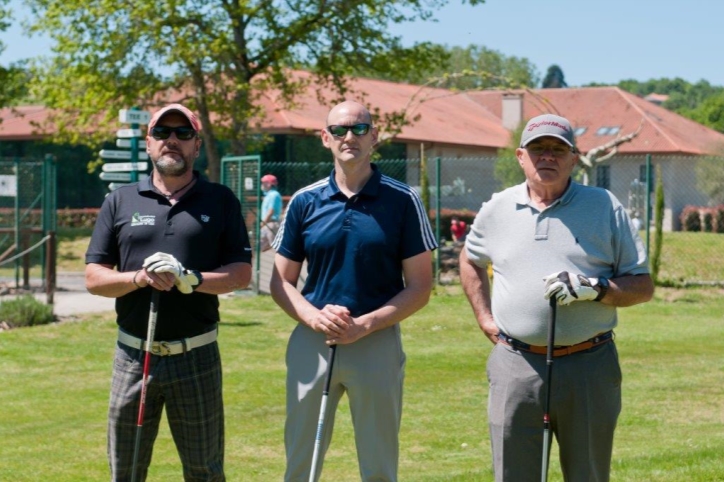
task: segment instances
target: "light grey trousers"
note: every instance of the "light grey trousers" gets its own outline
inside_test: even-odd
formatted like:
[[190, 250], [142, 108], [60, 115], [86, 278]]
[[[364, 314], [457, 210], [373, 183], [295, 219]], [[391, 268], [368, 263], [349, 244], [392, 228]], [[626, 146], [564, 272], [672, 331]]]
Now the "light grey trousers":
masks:
[[[550, 409], [551, 429], [559, 445], [561, 469], [567, 482], [605, 482], [609, 479], [614, 433], [621, 406], [621, 374], [615, 342], [610, 342], [589, 350], [553, 359]], [[546, 356], [523, 352], [499, 343], [493, 349], [487, 362], [487, 374], [490, 387], [488, 411], [495, 480], [509, 482], [536, 481], [541, 479], [543, 440], [543, 419], [545, 396]]]
[[[402, 349], [399, 324], [376, 332], [348, 345], [338, 345], [333, 368], [318, 465], [315, 480], [320, 476], [325, 454], [332, 437], [336, 409], [343, 394], [347, 392], [354, 431], [361, 481], [366, 482], [397, 482], [399, 451], [398, 437], [401, 420], [405, 357]], [[289, 340], [286, 359], [287, 369], [287, 416], [285, 428], [285, 439], [287, 466], [284, 481], [289, 482], [308, 482], [321, 400], [326, 374], [329, 347], [324, 343], [324, 336], [303, 325], [297, 325]]]

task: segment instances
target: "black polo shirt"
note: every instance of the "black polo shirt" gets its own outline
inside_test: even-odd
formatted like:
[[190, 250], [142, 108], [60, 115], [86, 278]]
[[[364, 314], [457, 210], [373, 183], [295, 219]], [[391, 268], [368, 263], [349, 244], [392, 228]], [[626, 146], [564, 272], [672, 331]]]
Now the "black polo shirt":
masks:
[[[145, 258], [157, 252], [171, 253], [187, 268], [202, 271], [211, 271], [222, 266], [237, 262], [251, 263], [251, 249], [239, 202], [231, 190], [225, 186], [200, 179], [198, 172], [193, 172], [198, 181], [174, 206], [152, 186], [151, 178], [117, 189], [108, 195], [101, 208], [86, 255], [86, 263], [114, 265], [121, 273], [141, 269]], [[171, 340], [198, 335], [209, 330], [219, 319], [218, 296], [195, 292], [185, 296], [175, 288], [168, 292], [161, 292], [155, 340]], [[149, 313], [151, 288], [147, 287], [130, 292], [116, 299], [117, 324], [126, 332], [145, 340]]]

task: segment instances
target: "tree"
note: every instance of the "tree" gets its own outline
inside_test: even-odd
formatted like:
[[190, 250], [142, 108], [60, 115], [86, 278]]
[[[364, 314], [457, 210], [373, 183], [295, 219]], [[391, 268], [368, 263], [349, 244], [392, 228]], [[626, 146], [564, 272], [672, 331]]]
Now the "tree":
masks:
[[520, 125], [516, 130], [511, 132], [511, 140], [508, 146], [504, 149], [499, 150], [496, 162], [494, 168], [494, 174], [496, 179], [501, 183], [503, 188], [510, 187], [521, 183], [525, 181], [525, 175], [518, 161], [516, 154], [516, 150], [519, 146], [519, 142], [525, 125]]
[[579, 157], [580, 163], [579, 165], [582, 171], [582, 177], [581, 182], [587, 185], [594, 168], [597, 164], [609, 159], [618, 153], [618, 146], [625, 143], [630, 142], [639, 134], [643, 126], [643, 118], [637, 130], [625, 136], [618, 136], [614, 139], [604, 144], [591, 149], [585, 153], [580, 153]]
[[[15, 63], [8, 66], [0, 66], [0, 107], [4, 107], [12, 105], [18, 99], [26, 94], [27, 76], [22, 66], [22, 63]], [[11, 12], [7, 9], [8, 0], [0, 0], [0, 31], [4, 31], [9, 27], [12, 20]], [[0, 54], [5, 50], [5, 45], [0, 41]]]
[[697, 188], [708, 196], [710, 205], [719, 205], [724, 204], [724, 158], [720, 157], [706, 157], [698, 159], [696, 167], [697, 181]]
[[[489, 49], [483, 46], [470, 45], [466, 47], [455, 46], [451, 47], [441, 45], [431, 44], [430, 47], [440, 60], [430, 65], [429, 69], [404, 73], [393, 70], [386, 72], [363, 72], [364, 76], [397, 82], [404, 82], [414, 84], [427, 84], [432, 79], [440, 79], [447, 76], [446, 83], [437, 86], [458, 90], [475, 90], [496, 88], [500, 87], [511, 88], [534, 87], [539, 83], [539, 76], [535, 66], [526, 58], [509, 57], [496, 50]], [[467, 74], [451, 76], [452, 73], [461, 74]]]
[[565, 81], [563, 71], [558, 65], [554, 64], [549, 67], [545, 76], [542, 82], [542, 88], [564, 88], [569, 87]]
[[[450, 0], [366, 0], [348, 1], [326, 0], [254, 0], [240, 1], [218, 0], [158, 0], [154, 2], [98, 0], [26, 0], [37, 18], [31, 30], [48, 34], [56, 43], [52, 57], [35, 62], [34, 89], [45, 104], [56, 112], [53, 122], [67, 141], [89, 140], [88, 132], [105, 130], [105, 140], [116, 126], [117, 109], [136, 105], [143, 108], [165, 103], [173, 90], [199, 114], [211, 180], [218, 180], [220, 159], [218, 140], [228, 140], [233, 154], [243, 154], [254, 148], [255, 133], [265, 114], [260, 98], [264, 95], [275, 95], [282, 102], [293, 105], [296, 94], [310, 84], [332, 88], [339, 98], [350, 92], [349, 77], [364, 72], [398, 72], [402, 75], [417, 70], [425, 70], [440, 60], [439, 51], [426, 42], [403, 48], [400, 38], [390, 34], [389, 24], [430, 18], [434, 10], [445, 6]], [[312, 78], [290, 75], [290, 70], [304, 66], [310, 70]], [[484, 0], [463, 0], [472, 5], [482, 4]], [[390, 123], [402, 118], [391, 115]]]

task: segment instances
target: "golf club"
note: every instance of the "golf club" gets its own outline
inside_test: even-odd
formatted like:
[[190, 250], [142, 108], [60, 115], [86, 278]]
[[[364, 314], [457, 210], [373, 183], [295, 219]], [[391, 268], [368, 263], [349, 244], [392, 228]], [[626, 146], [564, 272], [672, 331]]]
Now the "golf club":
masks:
[[142, 384], [135, 443], [133, 457], [131, 482], [136, 482], [138, 460], [144, 416], [147, 387], [147, 382], [150, 371], [151, 352], [156, 326], [160, 291], [152, 288], [149, 317], [145, 350], [146, 350], [143, 371]]
[[331, 345], [329, 351], [327, 373], [322, 396], [317, 429], [310, 473], [309, 478], [309, 482], [314, 482], [321, 445], [323, 429], [331, 379], [335, 353], [336, 353], [336, 345]]
[[546, 482], [548, 474], [549, 455], [549, 451], [551, 439], [550, 426], [550, 402], [554, 345], [557, 301], [556, 295], [550, 297], [550, 317], [548, 327], [548, 334], [546, 360], [546, 390], [543, 422], [544, 426], [541, 482]]

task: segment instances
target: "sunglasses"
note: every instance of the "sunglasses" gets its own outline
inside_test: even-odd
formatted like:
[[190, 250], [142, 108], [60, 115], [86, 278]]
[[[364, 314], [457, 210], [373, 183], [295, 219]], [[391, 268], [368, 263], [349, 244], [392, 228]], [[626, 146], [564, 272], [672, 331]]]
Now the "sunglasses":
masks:
[[154, 139], [161, 140], [165, 140], [169, 138], [172, 133], [175, 133], [178, 140], [189, 140], [197, 136], [197, 132], [192, 127], [184, 126], [178, 127], [156, 126], [151, 129], [151, 135]]
[[567, 146], [559, 145], [550, 146], [536, 145], [530, 145], [525, 148], [528, 152], [536, 156], [540, 156], [549, 151], [553, 156], [558, 158], [563, 157], [573, 150]]
[[326, 128], [334, 137], [346, 137], [347, 132], [351, 131], [355, 136], [362, 136], [368, 133], [372, 125], [364, 123], [354, 125], [350, 126], [338, 125], [331, 125]]

